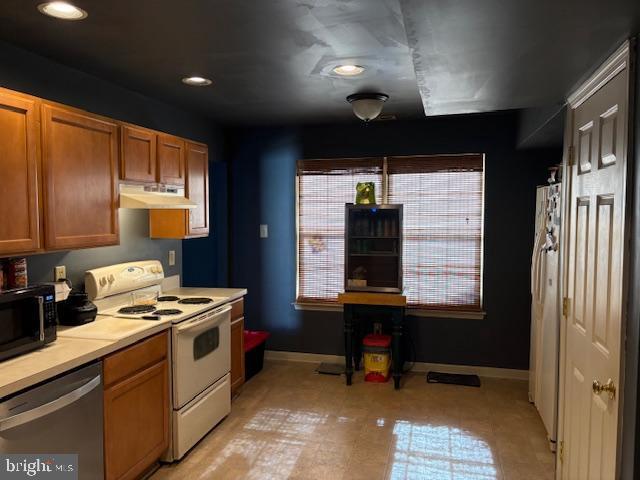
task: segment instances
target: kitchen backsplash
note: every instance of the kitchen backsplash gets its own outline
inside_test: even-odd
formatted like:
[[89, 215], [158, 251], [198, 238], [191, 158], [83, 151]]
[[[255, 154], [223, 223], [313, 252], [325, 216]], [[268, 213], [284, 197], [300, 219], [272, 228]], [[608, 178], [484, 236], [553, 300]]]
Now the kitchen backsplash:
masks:
[[[182, 240], [149, 239], [148, 216], [148, 210], [119, 209], [120, 245], [114, 246], [49, 253], [31, 256], [27, 257], [28, 279], [30, 284], [53, 281], [54, 277], [54, 266], [65, 265], [67, 278], [72, 282], [74, 288], [82, 288], [84, 283], [84, 272], [89, 269], [119, 263], [138, 260], [157, 259], [162, 262], [166, 276], [181, 274], [182, 260]], [[168, 260], [170, 250], [174, 250], [176, 256], [175, 265], [169, 267]]]

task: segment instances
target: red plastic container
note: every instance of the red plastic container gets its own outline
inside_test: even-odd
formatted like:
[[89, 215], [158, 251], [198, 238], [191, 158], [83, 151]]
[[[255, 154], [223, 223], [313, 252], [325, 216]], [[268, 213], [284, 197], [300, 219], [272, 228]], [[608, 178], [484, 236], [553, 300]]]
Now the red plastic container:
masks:
[[244, 337], [245, 369], [245, 381], [249, 379], [262, 370], [264, 361], [264, 354], [266, 342], [270, 335], [270, 333], [265, 331], [254, 331], [244, 330]]
[[388, 349], [391, 344], [391, 336], [382, 334], [369, 334], [364, 337], [363, 342], [364, 347], [377, 347], [384, 348]]

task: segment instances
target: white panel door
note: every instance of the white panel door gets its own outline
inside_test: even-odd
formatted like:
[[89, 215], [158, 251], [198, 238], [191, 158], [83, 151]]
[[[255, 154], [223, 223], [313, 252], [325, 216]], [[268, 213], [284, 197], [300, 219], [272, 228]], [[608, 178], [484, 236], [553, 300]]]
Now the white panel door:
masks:
[[580, 99], [571, 105], [570, 120], [574, 162], [570, 168], [571, 188], [568, 226], [569, 230], [566, 292], [569, 302], [565, 330], [563, 417], [563, 458], [560, 470], [563, 479], [576, 480], [598, 479], [611, 480], [616, 479], [616, 456], [618, 429], [619, 392], [601, 391], [597, 385], [608, 385], [612, 390], [620, 387], [621, 337], [623, 293], [623, 275], [627, 145], [628, 53], [615, 57], [616, 61], [605, 66]]

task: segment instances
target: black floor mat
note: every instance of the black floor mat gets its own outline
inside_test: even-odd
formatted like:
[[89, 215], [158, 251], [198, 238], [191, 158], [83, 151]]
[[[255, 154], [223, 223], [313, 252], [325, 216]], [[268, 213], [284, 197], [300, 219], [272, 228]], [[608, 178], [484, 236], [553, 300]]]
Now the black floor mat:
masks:
[[323, 362], [316, 368], [316, 372], [321, 374], [336, 375], [342, 375], [345, 371], [345, 366], [340, 364], [327, 363]]
[[435, 372], [428, 372], [427, 377], [427, 383], [440, 383], [467, 386], [480, 387], [481, 383], [479, 377], [476, 375], [458, 374]]

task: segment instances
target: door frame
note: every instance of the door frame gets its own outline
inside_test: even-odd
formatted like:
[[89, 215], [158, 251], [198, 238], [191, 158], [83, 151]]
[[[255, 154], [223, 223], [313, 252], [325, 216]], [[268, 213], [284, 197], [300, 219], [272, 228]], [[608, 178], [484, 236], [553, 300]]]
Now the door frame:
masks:
[[[560, 298], [564, 300], [567, 296], [568, 284], [568, 250], [570, 242], [570, 226], [567, 221], [571, 214], [572, 169], [576, 167], [573, 142], [573, 132], [574, 110], [590, 98], [620, 72], [627, 69], [628, 81], [627, 99], [628, 103], [627, 120], [627, 159], [625, 211], [624, 254], [623, 261], [621, 337], [620, 342], [620, 368], [618, 430], [618, 443], [616, 451], [616, 471], [620, 477], [622, 461], [622, 447], [626, 389], [621, 386], [626, 385], [625, 364], [626, 349], [625, 342], [628, 318], [627, 313], [630, 257], [629, 252], [631, 233], [631, 219], [633, 212], [631, 208], [633, 169], [634, 162], [631, 156], [633, 106], [630, 101], [633, 97], [634, 71], [631, 53], [634, 45], [633, 40], [627, 40], [596, 69], [594, 73], [568, 96], [566, 103], [567, 108], [564, 133], [562, 190], [563, 218], [559, 261], [561, 270]], [[565, 309], [562, 308], [560, 328], [558, 391], [558, 445], [556, 467], [556, 479], [562, 479], [563, 450], [564, 448], [565, 382], [567, 322]]]
[[[638, 446], [640, 439], [640, 405], [638, 401], [640, 374], [640, 298], [629, 295], [627, 305], [625, 368], [626, 374], [622, 387], [626, 400], [622, 407], [622, 414], [626, 423], [622, 426], [621, 471], [620, 478], [636, 478], [640, 470], [640, 450]], [[640, 53], [637, 47], [637, 37], [630, 40], [631, 48], [629, 65], [630, 83], [629, 109], [630, 115], [628, 146], [628, 161], [632, 164], [629, 171], [630, 179], [630, 209], [631, 215], [629, 231], [630, 232], [629, 291], [640, 291], [640, 150], [636, 145], [636, 139], [640, 138], [640, 116], [637, 96], [640, 91], [640, 73], [637, 68]]]

